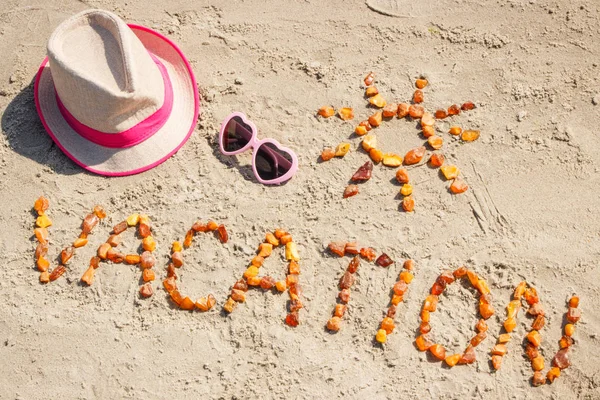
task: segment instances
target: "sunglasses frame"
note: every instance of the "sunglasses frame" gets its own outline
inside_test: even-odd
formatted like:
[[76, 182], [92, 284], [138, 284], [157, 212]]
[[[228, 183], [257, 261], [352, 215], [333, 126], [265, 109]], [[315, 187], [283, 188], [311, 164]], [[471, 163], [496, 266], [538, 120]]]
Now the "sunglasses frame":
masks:
[[[240, 112], [233, 112], [225, 118], [220, 127], [219, 140], [219, 145], [221, 153], [227, 156], [232, 156], [240, 154], [251, 148], [253, 153], [252, 163], [252, 167], [255, 177], [260, 183], [265, 185], [280, 184], [290, 179], [296, 172], [298, 168], [298, 160], [296, 154], [290, 149], [280, 144], [277, 140], [269, 138], [260, 140], [256, 137], [258, 131], [254, 123], [248, 119], [246, 115]], [[263, 180], [258, 173], [256, 166], [257, 149], [262, 145], [267, 143], [273, 144], [276, 148], [289, 154], [292, 159], [292, 164], [290, 168], [283, 176], [270, 180]], [[252, 137], [245, 146], [238, 150], [231, 152], [226, 151], [223, 146], [223, 139], [226, 132], [226, 128], [228, 124], [234, 117], [238, 117], [252, 129]]]

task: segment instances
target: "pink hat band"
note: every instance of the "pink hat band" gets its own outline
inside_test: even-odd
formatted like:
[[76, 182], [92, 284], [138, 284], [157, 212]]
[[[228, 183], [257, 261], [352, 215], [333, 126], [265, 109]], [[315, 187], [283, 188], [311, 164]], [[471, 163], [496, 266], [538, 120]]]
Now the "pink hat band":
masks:
[[161, 107], [148, 117], [127, 130], [117, 133], [106, 133], [92, 128], [84, 124], [71, 114], [60, 99], [57, 91], [56, 95], [56, 99], [59, 110], [65, 120], [73, 130], [86, 139], [101, 146], [112, 148], [126, 148], [137, 145], [149, 138], [163, 127], [171, 114], [173, 103], [173, 90], [172, 85], [165, 67], [156, 57], [151, 54], [150, 55], [156, 64], [163, 78], [164, 90], [164, 101]]

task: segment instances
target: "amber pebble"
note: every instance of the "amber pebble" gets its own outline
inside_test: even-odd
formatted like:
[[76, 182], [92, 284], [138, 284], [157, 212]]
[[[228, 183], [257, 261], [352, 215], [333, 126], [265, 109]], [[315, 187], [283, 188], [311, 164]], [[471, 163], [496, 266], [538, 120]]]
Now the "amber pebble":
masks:
[[410, 212], [414, 211], [415, 202], [412, 196], [405, 196], [402, 202], [402, 207], [405, 212]]
[[431, 126], [423, 126], [422, 129], [423, 136], [426, 138], [429, 138], [435, 135], [435, 129]]
[[97, 255], [102, 259], [106, 259], [108, 251], [112, 248], [109, 243], [104, 243], [100, 245], [97, 251]]
[[[258, 252], [258, 256], [265, 258], [269, 257], [272, 253], [273, 246], [269, 243], [262, 243], [259, 245]], [[284, 235], [280, 240], [281, 243], [286, 245], [291, 242], [291, 237], [290, 235]], [[290, 237], [290, 241], [286, 241], [285, 238], [288, 236]]]
[[502, 356], [498, 355], [493, 355], [491, 358], [493, 368], [495, 369], [493, 370], [499, 370], [501, 366], [502, 362]]
[[148, 251], [145, 251], [141, 254], [140, 259], [140, 265], [142, 269], [152, 268], [155, 264], [156, 263], [156, 259], [152, 252]]
[[463, 277], [467, 274], [467, 270], [468, 271], [466, 267], [463, 266], [458, 268], [454, 271], [453, 272], [453, 276], [458, 279]]
[[53, 271], [50, 274], [49, 279], [50, 281], [54, 281], [64, 274], [66, 271], [66, 270], [65, 266], [61, 265], [55, 267]]
[[297, 248], [296, 243], [292, 242], [288, 242], [285, 246], [285, 257], [287, 261], [293, 260], [295, 261], [299, 261], [299, 254]]
[[508, 333], [512, 332], [515, 329], [516, 325], [516, 320], [513, 318], [509, 318], [504, 321], [503, 325], [505, 329]]
[[200, 311], [205, 312], [209, 310], [207, 298], [203, 297], [202, 297], [195, 302], [195, 307], [200, 310]]
[[460, 354], [452, 354], [454, 355], [447, 356], [444, 361], [450, 367], [452, 367], [456, 365], [461, 358], [463, 356]]
[[292, 274], [288, 274], [286, 277], [286, 285], [291, 288], [295, 286], [298, 282], [299, 277], [297, 276], [299, 275]]
[[231, 298], [236, 301], [239, 302], [245, 302], [246, 298], [246, 295], [244, 291], [236, 289], [232, 289], [231, 294]]
[[510, 335], [511, 334], [505, 333], [504, 334], [500, 334], [498, 338], [498, 343], [504, 344], [505, 343], [509, 342], [511, 338]]
[[458, 176], [460, 171], [459, 170], [455, 165], [445, 165], [440, 168], [440, 169], [446, 180], [450, 180], [454, 179]]
[[299, 325], [299, 321], [298, 312], [296, 311], [292, 312], [291, 312], [286, 316], [285, 321], [285, 322], [288, 326], [295, 327]]
[[126, 220], [119, 223], [113, 227], [113, 233], [117, 235], [123, 232], [128, 228], [128, 224]]
[[369, 103], [376, 107], [381, 108], [385, 107], [387, 103], [385, 99], [380, 95], [382, 94], [377, 94], [369, 98]]
[[418, 89], [422, 89], [428, 85], [428, 81], [425, 79], [421, 78], [416, 80], [415, 84]]
[[376, 259], [375, 263], [380, 266], [385, 267], [387, 267], [393, 263], [395, 262], [385, 253], [383, 253]]
[[395, 328], [395, 325], [392, 318], [388, 317], [385, 317], [382, 321], [380, 325], [380, 328], [384, 330], [387, 334], [391, 334]]
[[460, 114], [460, 108], [458, 105], [454, 104], [448, 108], [448, 114], [449, 116], [456, 115]]
[[347, 306], [342, 304], [336, 304], [335, 308], [334, 309], [334, 316], [337, 317], [341, 318], [344, 315], [347, 308]]
[[335, 113], [335, 111], [333, 107], [329, 106], [322, 106], [318, 111], [318, 115], [319, 115], [325, 118], [328, 118], [334, 115]]
[[537, 387], [545, 384], [546, 382], [546, 378], [541, 371], [535, 371], [532, 378], [532, 385], [535, 387]]
[[408, 286], [406, 282], [403, 281], [399, 281], [395, 283], [392, 289], [395, 295], [401, 296], [405, 294], [408, 289]]
[[[357, 271], [359, 266], [360, 266], [360, 260], [358, 256], [355, 256], [349, 263], [347, 270], [349, 273], [353, 274]], [[358, 254], [358, 250], [357, 253], [349, 253], [352, 254]]]
[[73, 257], [75, 251], [74, 247], [66, 247], [66, 248], [62, 250], [60, 255], [62, 264], [67, 264], [69, 260]]
[[348, 107], [345, 107], [338, 110], [338, 114], [340, 118], [340, 119], [344, 120], [344, 121], [353, 119], [354, 117], [353, 109]]
[[390, 103], [392, 104], [388, 104], [383, 108], [382, 112], [382, 116], [385, 118], [391, 118], [397, 115], [398, 108], [398, 104], [394, 103]]
[[153, 251], [156, 249], [156, 242], [152, 236], [148, 236], [142, 240], [142, 246], [144, 250], [152, 252]]
[[419, 163], [423, 158], [427, 149], [423, 146], [419, 146], [421, 147], [414, 148], [407, 152], [404, 158], [404, 164], [407, 165], [411, 165]]
[[107, 243], [111, 245], [113, 247], [117, 247], [121, 242], [121, 236], [118, 234], [114, 234], [110, 235], [106, 242]]
[[370, 116], [368, 119], [369, 124], [373, 127], [377, 127], [382, 123], [383, 113], [380, 111], [378, 111]]
[[37, 260], [36, 262], [37, 268], [39, 271], [44, 272], [48, 270], [50, 266], [50, 262], [45, 258], [42, 256], [40, 256]]
[[41, 272], [40, 277], [39, 279], [41, 283], [48, 283], [50, 279], [49, 280], [50, 275], [49, 272], [45, 271], [43, 272]]
[[347, 270], [341, 278], [340, 277], [339, 285], [340, 289], [347, 289], [351, 287], [354, 283], [355, 281], [354, 275], [348, 271]]
[[424, 112], [424, 108], [422, 106], [413, 104], [409, 106], [409, 110], [408, 113], [411, 118], [415, 119], [419, 119], [423, 116]]
[[192, 245], [192, 241], [194, 236], [194, 231], [192, 230], [188, 230], [185, 236], [183, 243], [184, 248], [188, 248]]
[[407, 271], [402, 271], [399, 276], [399, 278], [402, 282], [403, 281], [408, 284], [414, 279], [414, 275]]
[[449, 133], [453, 135], [460, 135], [462, 132], [462, 128], [457, 126], [453, 126], [449, 129]]
[[384, 153], [383, 156], [382, 161], [383, 165], [390, 167], [398, 167], [403, 164], [402, 163], [402, 157], [394, 153]]
[[345, 242], [330, 242], [328, 246], [329, 251], [336, 255], [340, 257], [344, 257], [346, 244]]
[[223, 306], [223, 310], [228, 313], [230, 313], [234, 310], [237, 303], [230, 297], [227, 300]]
[[482, 318], [487, 319], [494, 315], [494, 310], [491, 304], [483, 303], [481, 303], [479, 307], [480, 315], [481, 313]]
[[368, 86], [372, 85], [374, 81], [374, 74], [372, 71], [365, 76], [364, 81], [365, 85]]
[[269, 276], [263, 276], [260, 281], [260, 285], [262, 289], [267, 290], [271, 289], [272, 287], [276, 285], [276, 283], [275, 279]]
[[435, 282], [432, 286], [430, 290], [430, 294], [435, 295], [440, 295], [445, 290], [445, 286], [437, 282]]
[[290, 302], [289, 307], [289, 311], [292, 312], [296, 312], [303, 308], [304, 307], [302, 303], [299, 299], [292, 299]]
[[286, 281], [277, 281], [275, 284], [276, 289], [280, 292], [284, 292], [286, 290], [287, 286], [287, 285]]
[[107, 254], [107, 259], [114, 263], [120, 263], [124, 261], [125, 256], [119, 252], [114, 248], [111, 247], [108, 251]]
[[34, 210], [37, 211], [39, 215], [42, 215], [49, 207], [49, 200], [43, 196], [40, 196], [34, 203]]
[[539, 355], [539, 353], [538, 348], [534, 346], [530, 343], [527, 343], [525, 349], [525, 353], [528, 358], [530, 361], [532, 360]]
[[581, 311], [577, 308], [570, 307], [566, 315], [567, 320], [571, 323], [575, 323], [578, 322], [581, 317]]
[[39, 216], [38, 216], [36, 220], [36, 226], [40, 228], [46, 228], [52, 225], [52, 221], [49, 219], [47, 215], [43, 214]]
[[551, 383], [553, 383], [556, 378], [560, 377], [560, 375], [561, 373], [559, 368], [557, 367], [552, 367], [548, 372], [546, 376], [547, 380]]
[[348, 185], [344, 191], [343, 196], [343, 198], [346, 198], [354, 196], [359, 193], [359, 189], [357, 185]]
[[555, 367], [562, 369], [560, 370], [565, 369], [571, 365], [569, 358], [569, 348], [567, 347], [562, 349], [558, 351], [553, 359], [552, 364]]
[[359, 253], [362, 258], [367, 260], [370, 261], [374, 261], [376, 257], [376, 254], [374, 249], [370, 248], [361, 248]]
[[370, 86], [366, 88], [365, 92], [365, 96], [367, 97], [371, 97], [378, 94], [379, 92], [377, 88], [373, 86]]
[[216, 231], [219, 239], [221, 243], [227, 243], [228, 241], [228, 233], [224, 225], [222, 224], [220, 225], [219, 225]]
[[435, 112], [435, 118], [438, 119], [443, 119], [447, 118], [448, 114], [447, 114], [446, 110], [445, 110], [440, 109]]
[[338, 145], [335, 150], [335, 154], [333, 154], [337, 157], [343, 157], [347, 154], [350, 149], [350, 144], [345, 142], [338, 144]]
[[431, 331], [431, 327], [429, 323], [427, 322], [421, 322], [419, 329], [419, 332], [422, 334], [426, 334], [430, 332]]
[[527, 339], [533, 346], [538, 347], [541, 345], [541, 336], [538, 331], [534, 330], [531, 330], [526, 337]]
[[363, 126], [360, 126], [360, 125], [355, 128], [355, 134], [359, 136], [362, 136], [366, 134], [367, 133], [367, 129]]
[[151, 229], [149, 225], [145, 224], [140, 222], [138, 226], [138, 234], [143, 238], [148, 237], [151, 233]]
[[539, 331], [540, 330], [544, 327], [545, 323], [545, 316], [543, 315], [538, 315], [532, 324], [532, 329]]
[[73, 243], [73, 247], [75, 248], [79, 248], [84, 246], [88, 243], [88, 239], [86, 238], [77, 238]]
[[140, 219], [140, 215], [136, 213], [134, 213], [127, 217], [126, 221], [128, 225], [128, 226], [132, 227], [137, 225], [138, 224]]
[[35, 236], [38, 241], [39, 242], [43, 244], [47, 244], [49, 235], [47, 229], [45, 228], [35, 228], [34, 231]]
[[539, 302], [530, 306], [528, 310], [527, 311], [528, 314], [535, 316], [542, 315], [542, 316], [546, 314], [545, 313], [543, 309], [543, 306]]
[[97, 269], [99, 266], [99, 264], [101, 260], [99, 257], [95, 256], [93, 257], [91, 257], [89, 265], [95, 269]]
[[375, 337], [376, 341], [382, 344], [386, 342], [387, 340], [387, 334], [386, 330], [382, 329], [379, 329], [377, 332]]
[[531, 287], [530, 287], [525, 290], [524, 295], [525, 299], [529, 305], [532, 305], [538, 302], [539, 302], [539, 297], [535, 288]]
[[216, 303], [216, 298], [211, 294], [210, 293], [207, 297], [207, 305], [208, 309], [211, 309]]
[[518, 300], [511, 300], [506, 307], [506, 314], [507, 318], [516, 318], [517, 316], [521, 306], [521, 302]]
[[436, 279], [436, 281], [447, 285], [455, 281], [455, 276], [452, 271], [448, 270], [444, 270]]
[[358, 246], [356, 242], [346, 242], [344, 246], [344, 250], [345, 254], [351, 255], [355, 255], [359, 254], [359, 250]]
[[424, 99], [424, 95], [422, 90], [418, 89], [414, 91], [413, 98], [413, 102], [416, 103], [422, 103]]
[[406, 117], [409, 113], [410, 107], [410, 105], [406, 103], [402, 103], [398, 104], [397, 116], [398, 118], [402, 118]]
[[570, 337], [574, 334], [575, 330], [575, 326], [572, 324], [570, 323], [565, 325], [564, 330], [566, 336]]
[[416, 346], [419, 351], [424, 352], [428, 350], [434, 343], [432, 343], [429, 339], [427, 335], [423, 334], [421, 335], [420, 335], [416, 338], [415, 343]]
[[339, 331], [339, 330], [341, 326], [341, 318], [336, 316], [333, 317], [328, 320], [328, 321], [326, 326], [328, 330], [336, 332]]
[[577, 308], [579, 304], [579, 297], [575, 296], [574, 296], [570, 298], [568, 302], [569, 307], [573, 308]]
[[163, 285], [166, 291], [170, 293], [172, 291], [177, 289], [176, 281], [174, 277], [170, 277], [164, 280], [163, 281]]
[[82, 223], [82, 232], [87, 234], [91, 233], [92, 229], [98, 224], [99, 220], [99, 218], [94, 214], [88, 214], [84, 219]]
[[408, 195], [412, 194], [413, 190], [413, 186], [407, 183], [402, 186], [400, 190], [400, 194], [404, 196], [408, 196]]
[[[399, 168], [396, 172], [395, 176], [397, 181], [402, 184], [405, 184], [409, 182], [409, 177], [408, 172], [407, 170], [403, 168]], [[404, 160], [405, 162], [407, 161], [405, 160]]]
[[403, 301], [403, 296], [394, 294], [392, 297], [391, 301], [390, 301], [392, 305], [396, 306]]
[[195, 303], [188, 297], [184, 297], [179, 304], [179, 307], [184, 310], [193, 310], [195, 307]]
[[475, 348], [471, 346], [468, 346], [465, 351], [462, 355], [458, 362], [458, 364], [470, 364], [476, 361], [476, 357]]
[[47, 254], [49, 247], [47, 243], [43, 243], [39, 242], [36, 248], [34, 259], [36, 259], [36, 261], [39, 257], [43, 257]]
[[435, 150], [439, 150], [443, 145], [443, 139], [440, 137], [436, 135], [434, 135], [429, 137], [427, 143]]
[[517, 285], [513, 294], [513, 298], [517, 300], [521, 299], [525, 292], [527, 285], [527, 284], [524, 280]]
[[338, 296], [341, 301], [345, 303], [348, 303], [350, 299], [350, 290], [348, 289], [343, 289], [339, 292]]
[[395, 316], [397, 310], [395, 305], [392, 304], [388, 309], [386, 313], [386, 317], [391, 318], [393, 319]]
[[437, 307], [438, 300], [438, 296], [434, 295], [428, 295], [425, 300], [423, 306], [423, 310], [425, 310], [431, 312], [435, 312]]
[[377, 140], [376, 136], [372, 135], [366, 135], [361, 142], [361, 144], [364, 150], [368, 152], [372, 149], [376, 148], [377, 144]]
[[278, 240], [280, 239], [288, 233], [285, 230], [281, 229], [277, 229], [274, 231], [274, 235]]
[[471, 339], [470, 344], [474, 347], [478, 346], [487, 336], [486, 332], [480, 332]]
[[540, 371], [544, 369], [544, 359], [543, 357], [538, 355], [538, 356], [534, 358], [531, 362], [532, 366], [532, 369], [535, 371]]
[[145, 282], [149, 282], [154, 280], [155, 278], [155, 272], [151, 269], [145, 269], [142, 274], [142, 278], [144, 281]]
[[291, 274], [300, 274], [300, 268], [299, 264], [295, 261], [291, 260], [288, 266], [288, 272]]
[[132, 265], [134, 265], [140, 263], [141, 259], [141, 258], [139, 255], [135, 254], [127, 254], [124, 259], [125, 263]]
[[462, 141], [470, 142], [474, 141], [479, 138], [480, 134], [480, 130], [466, 130], [462, 132], [461, 137]]
[[333, 149], [329, 148], [325, 148], [322, 152], [321, 155], [321, 159], [324, 161], [328, 161], [334, 157], [335, 156], [335, 152]]
[[467, 111], [471, 110], [475, 108], [475, 104], [472, 102], [468, 101], [468, 102], [463, 103], [460, 110]]
[[281, 246], [282, 245], [286, 245], [293, 240], [292, 236], [288, 233], [287, 233], [279, 238]]
[[444, 360], [446, 357], [446, 351], [444, 347], [439, 344], [435, 344], [431, 346], [428, 349], [432, 355], [439, 360]]
[[151, 283], [147, 283], [143, 285], [140, 288], [139, 292], [141, 297], [146, 298], [148, 298], [152, 296], [153, 294], [153, 289]]
[[244, 279], [240, 279], [233, 285], [233, 289], [244, 291], [244, 292], [248, 290], [248, 286], [245, 280]]
[[259, 269], [255, 266], [251, 266], [247, 268], [248, 269], [244, 272], [243, 276], [247, 278], [251, 277], [255, 277], [258, 275], [259, 271]]
[[373, 163], [370, 161], [368, 161], [360, 167], [359, 168], [354, 174], [351, 179], [353, 181], [366, 181], [370, 179], [372, 174], [373, 167]]

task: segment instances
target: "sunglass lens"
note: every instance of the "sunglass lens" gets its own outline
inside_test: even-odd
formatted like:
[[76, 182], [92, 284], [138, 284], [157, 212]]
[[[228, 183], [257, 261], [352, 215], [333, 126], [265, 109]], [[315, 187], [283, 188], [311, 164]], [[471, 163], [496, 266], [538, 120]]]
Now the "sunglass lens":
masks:
[[283, 176], [291, 169], [293, 161], [292, 156], [271, 143], [263, 143], [257, 150], [255, 162], [256, 171], [262, 180], [267, 181], [274, 180]]
[[241, 117], [235, 116], [230, 119], [225, 128], [225, 131], [223, 135], [223, 147], [226, 152], [234, 152], [244, 148], [248, 144], [252, 137], [252, 128], [243, 121]]

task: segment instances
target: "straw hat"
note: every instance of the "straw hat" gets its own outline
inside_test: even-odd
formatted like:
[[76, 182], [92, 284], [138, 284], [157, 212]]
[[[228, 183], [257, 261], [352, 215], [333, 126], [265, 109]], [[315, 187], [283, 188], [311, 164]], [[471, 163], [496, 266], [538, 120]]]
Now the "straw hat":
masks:
[[47, 48], [48, 57], [43, 61], [36, 77], [34, 92], [37, 111], [47, 132], [67, 156], [85, 169], [98, 174], [113, 176], [129, 175], [145, 171], [165, 161], [185, 143], [195, 128], [199, 106], [196, 83], [190, 64], [177, 46], [164, 36], [143, 26], [125, 24], [118, 16], [104, 10], [89, 10], [78, 14], [63, 22], [50, 37]]

